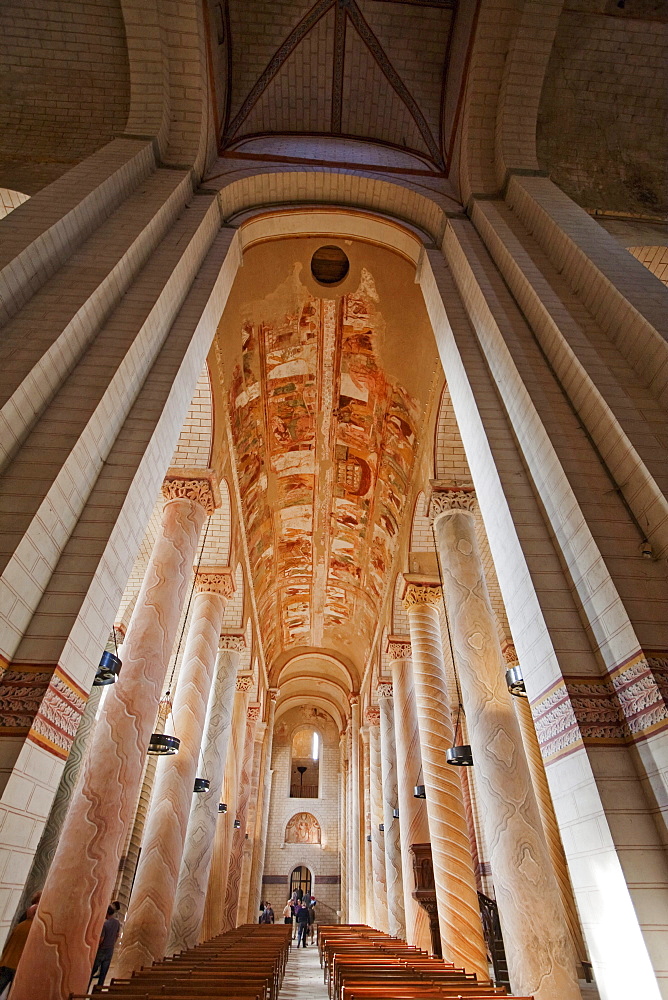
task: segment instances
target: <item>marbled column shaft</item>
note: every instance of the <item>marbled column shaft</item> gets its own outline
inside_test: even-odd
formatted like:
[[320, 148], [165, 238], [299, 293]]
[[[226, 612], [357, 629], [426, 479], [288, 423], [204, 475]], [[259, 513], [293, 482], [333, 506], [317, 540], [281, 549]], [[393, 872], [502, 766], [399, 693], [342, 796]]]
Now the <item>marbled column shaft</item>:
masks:
[[64, 767], [48, 819], [41, 836], [17, 911], [17, 918], [25, 911], [33, 894], [43, 888], [57, 848], [62, 829], [88, 745], [92, 737], [96, 721], [96, 715], [104, 687], [92, 687], [67, 760]]
[[364, 922], [372, 927], [377, 927], [374, 903], [373, 873], [372, 864], [371, 821], [369, 733], [365, 725], [361, 730], [362, 744], [363, 811], [362, 839], [363, 859], [363, 899], [360, 903]]
[[380, 750], [382, 781], [384, 836], [386, 875], [386, 889], [388, 916], [388, 931], [393, 936], [404, 939], [406, 935], [402, 871], [400, 830], [400, 820], [393, 817], [393, 811], [399, 806], [395, 735], [394, 728], [392, 684], [382, 683], [377, 686], [380, 711]]
[[227, 812], [219, 816], [214, 840], [213, 853], [200, 938], [203, 942], [224, 932], [226, 886], [238, 799], [238, 788], [242, 762], [248, 704], [252, 681], [251, 676], [237, 676], [233, 707], [231, 731], [226, 760], [222, 796], [227, 805]]
[[347, 853], [348, 849], [347, 840], [347, 767], [346, 744], [346, 734], [344, 730], [340, 735], [339, 747], [339, 847], [341, 892], [340, 905], [340, 922], [346, 922], [348, 918], [348, 876]]
[[388, 647], [393, 681], [393, 699], [397, 761], [399, 818], [406, 939], [408, 943], [431, 953], [431, 937], [428, 915], [412, 896], [415, 886], [410, 848], [412, 844], [429, 842], [429, 828], [425, 801], [414, 798], [413, 789], [421, 780], [422, 765], [417, 713], [410, 657], [410, 643], [408, 639], [391, 639]]
[[249, 905], [251, 901], [251, 882], [253, 861], [260, 833], [261, 816], [257, 814], [261, 804], [261, 793], [260, 782], [263, 751], [266, 738], [266, 724], [258, 721], [255, 727], [253, 753], [251, 787], [247, 814], [246, 831], [248, 835], [244, 840], [243, 851], [243, 857], [239, 895], [239, 904], [237, 912], [237, 925], [253, 921], [249, 916]]
[[13, 1000], [66, 1000], [70, 994], [86, 992], [127, 831], [137, 800], [149, 740], [192, 571], [199, 535], [208, 509], [212, 513], [214, 503], [184, 497], [166, 502], [160, 528], [123, 646], [123, 668], [105, 702], [60, 839], [58, 847], [13, 986]]
[[370, 792], [372, 851], [373, 906], [377, 928], [385, 933], [389, 932], [386, 878], [385, 849], [385, 835], [379, 828], [384, 821], [382, 779], [380, 753], [380, 710], [376, 708], [368, 708], [366, 716], [369, 738]]
[[414, 680], [432, 857], [443, 958], [483, 979], [488, 976], [488, 965], [460, 781], [457, 769], [446, 763], [445, 750], [454, 743], [442, 649], [438, 606], [442, 599], [439, 587], [417, 586], [410, 584], [404, 604], [408, 611]]
[[254, 851], [248, 912], [247, 920], [254, 923], [257, 918], [261, 896], [268, 830], [273, 777], [272, 764], [274, 730], [276, 703], [279, 692], [277, 688], [270, 688], [268, 692], [268, 710], [263, 771], [264, 777], [262, 794], [260, 835]]
[[360, 741], [360, 714], [359, 699], [358, 695], [352, 695], [350, 699], [351, 709], [351, 734], [350, 767], [351, 774], [350, 789], [350, 813], [351, 825], [350, 848], [350, 876], [349, 880], [351, 891], [350, 920], [354, 923], [361, 922], [362, 881], [361, 858], [363, 854], [360, 850], [362, 833], [361, 814], [360, 761], [359, 745]]
[[435, 508], [434, 528], [458, 672], [461, 685], [488, 843], [512, 989], [517, 994], [535, 996], [536, 1000], [580, 1000], [573, 949], [543, 833], [516, 716], [505, 684], [503, 659], [476, 539], [471, 497], [464, 491], [458, 491], [461, 496], [444, 497]]
[[225, 894], [223, 932], [236, 928], [239, 902], [241, 875], [248, 809], [250, 797], [252, 773], [255, 727], [258, 720], [258, 707], [252, 706], [248, 709], [243, 743], [242, 762], [238, 784], [236, 817], [239, 827], [233, 830]]
[[198, 575], [191, 619], [172, 709], [173, 728], [181, 743], [178, 755], [162, 758], [158, 765], [153, 796], [122, 941], [114, 966], [116, 977], [123, 978], [140, 968], [163, 958], [166, 952], [193, 793], [226, 596], [231, 596], [231, 578], [220, 574], [203, 573]]
[[580, 961], [588, 960], [563, 847], [545, 771], [545, 767], [540, 749], [528, 700], [522, 697], [515, 697], [513, 701], [520, 727], [524, 747], [543, 829], [555, 876], [561, 897], [565, 915], [575, 952]]
[[235, 686], [241, 650], [245, 644], [242, 636], [222, 635], [219, 640], [214, 677], [209, 701], [202, 755], [201, 775], [210, 781], [209, 790], [193, 796], [176, 894], [167, 955], [195, 946], [199, 942], [217, 825], [219, 821], [219, 806], [231, 726]]

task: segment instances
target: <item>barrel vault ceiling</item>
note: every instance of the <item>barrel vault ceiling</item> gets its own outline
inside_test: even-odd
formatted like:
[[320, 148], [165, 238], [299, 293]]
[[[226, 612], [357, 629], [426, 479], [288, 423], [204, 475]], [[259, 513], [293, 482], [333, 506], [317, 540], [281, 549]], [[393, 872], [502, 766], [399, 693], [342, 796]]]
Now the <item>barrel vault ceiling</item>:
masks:
[[416, 153], [440, 168], [443, 164], [441, 128], [442, 99], [455, 12], [455, 0], [280, 0], [228, 0], [219, 8], [227, 42], [227, 107], [222, 129], [222, 151], [237, 147], [243, 139], [271, 135], [323, 135], [370, 140]]

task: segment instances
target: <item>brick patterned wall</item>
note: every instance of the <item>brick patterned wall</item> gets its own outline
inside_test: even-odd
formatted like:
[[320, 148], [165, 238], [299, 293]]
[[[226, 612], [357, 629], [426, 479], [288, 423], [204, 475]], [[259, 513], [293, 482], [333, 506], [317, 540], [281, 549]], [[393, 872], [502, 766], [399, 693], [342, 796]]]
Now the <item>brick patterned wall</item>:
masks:
[[0, 188], [0, 219], [3, 218], [25, 201], [27, 201], [29, 196], [17, 191], [6, 188]]
[[[313, 891], [318, 901], [317, 906], [318, 918], [325, 922], [337, 922], [340, 903], [339, 865], [338, 842], [339, 792], [339, 733], [334, 721], [322, 711], [306, 705], [287, 711], [276, 723], [272, 758], [273, 780], [267, 843], [264, 867], [263, 897], [272, 902], [275, 912], [279, 916], [287, 897], [289, 875], [297, 865], [305, 865], [310, 868], [313, 880]], [[292, 733], [306, 723], [311, 724], [320, 733], [322, 740], [320, 764], [320, 794], [318, 799], [297, 799], [289, 797]], [[322, 844], [284, 844], [285, 829], [290, 818], [300, 812], [308, 812], [315, 816], [321, 827]], [[275, 880], [279, 877], [286, 879], [281, 884]]]
[[[129, 108], [130, 86], [124, 26], [120, 0], [80, 0], [76, 4], [63, 0], [6, 0], [0, 7], [0, 35], [3, 47], [3, 68], [0, 74], [0, 177], [7, 183], [31, 194], [63, 173], [73, 164], [83, 159], [124, 129]], [[23, 176], [26, 184], [16, 183]]]

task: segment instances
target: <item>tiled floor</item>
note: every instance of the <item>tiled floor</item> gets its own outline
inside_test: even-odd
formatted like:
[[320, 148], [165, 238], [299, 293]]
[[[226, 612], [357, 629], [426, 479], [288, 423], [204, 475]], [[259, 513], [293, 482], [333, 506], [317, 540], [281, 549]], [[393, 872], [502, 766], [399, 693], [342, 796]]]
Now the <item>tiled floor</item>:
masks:
[[279, 995], [279, 1000], [328, 1000], [328, 995], [319, 961], [317, 944], [309, 945], [305, 948], [296, 949], [296, 942], [293, 942], [281, 991]]

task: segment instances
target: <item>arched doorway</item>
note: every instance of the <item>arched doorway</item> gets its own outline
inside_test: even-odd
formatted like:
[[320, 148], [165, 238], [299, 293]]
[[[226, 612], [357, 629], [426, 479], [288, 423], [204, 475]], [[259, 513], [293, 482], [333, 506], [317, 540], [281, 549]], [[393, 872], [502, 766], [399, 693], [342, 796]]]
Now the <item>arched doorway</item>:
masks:
[[290, 877], [290, 895], [292, 896], [295, 891], [301, 890], [303, 895], [312, 893], [312, 878], [311, 873], [308, 867], [302, 865], [294, 868]]

